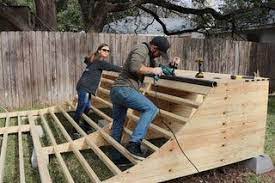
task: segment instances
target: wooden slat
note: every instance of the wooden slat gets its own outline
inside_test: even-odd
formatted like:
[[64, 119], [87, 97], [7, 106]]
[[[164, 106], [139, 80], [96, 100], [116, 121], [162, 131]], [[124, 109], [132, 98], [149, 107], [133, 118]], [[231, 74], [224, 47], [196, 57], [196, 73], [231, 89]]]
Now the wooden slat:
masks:
[[46, 159], [48, 155], [49, 154], [47, 154], [43, 152], [41, 144], [39, 139], [40, 139], [38, 134], [37, 133], [37, 129], [36, 129], [34, 121], [31, 115], [28, 115], [29, 122], [31, 130], [31, 134], [35, 151], [36, 155], [39, 172], [41, 180], [42, 183], [48, 183], [52, 182], [47, 165]]
[[87, 135], [85, 131], [83, 130], [82, 129], [72, 118], [62, 107], [58, 106], [57, 108], [60, 110], [65, 117], [70, 123], [78, 132], [79, 134], [80, 132], [81, 136], [85, 136]]
[[99, 87], [98, 90], [99, 91], [107, 95], [110, 95], [110, 90], [105, 89], [101, 87]]
[[[86, 142], [91, 148], [98, 156], [114, 174], [117, 174], [121, 172], [117, 167], [102, 151], [91, 141], [87, 139], [86, 138]], [[82, 136], [86, 136], [87, 135], [76, 123], [73, 119], [63, 108], [59, 106], [59, 108], [63, 114], [68, 120], [77, 130]], [[85, 114], [85, 119], [89, 118], [86, 115]], [[95, 122], [91, 122], [94, 124], [95, 124]], [[89, 124], [91, 123], [89, 122], [88, 122]], [[99, 129], [99, 127], [96, 128]]]
[[113, 80], [105, 78], [101, 78], [101, 82], [110, 83], [108, 84], [113, 84], [115, 82]]
[[7, 133], [7, 134], [18, 133], [19, 131], [23, 132], [27, 132], [30, 131], [30, 125], [21, 125], [20, 127], [18, 126], [13, 126], [0, 128], [0, 135]]
[[148, 91], [145, 93], [152, 97], [159, 98], [173, 103], [180, 104], [181, 104], [192, 107], [197, 108], [200, 106], [200, 103], [192, 101], [192, 100], [185, 99], [180, 97], [174, 96], [167, 94], [162, 93], [153, 91]]
[[67, 132], [62, 124], [53, 112], [50, 109], [50, 114], [53, 118], [54, 120], [58, 125], [62, 133], [68, 142], [69, 142], [72, 149], [75, 155], [84, 169], [88, 175], [92, 182], [101, 182], [98, 177], [93, 170], [89, 165], [88, 163], [80, 152], [76, 148], [72, 142], [73, 142], [70, 136]]
[[[137, 162], [131, 155], [130, 156], [128, 152], [121, 144], [116, 141], [108, 134], [102, 129], [103, 130], [99, 130], [104, 139], [114, 146], [118, 151], [122, 154], [130, 161], [134, 164], [137, 164]], [[103, 117], [104, 115], [107, 119], [108, 117], [108, 120], [112, 120], [112, 118], [105, 116], [105, 114], [104, 113], [97, 109], [92, 106], [91, 108], [97, 113]], [[68, 104], [72, 106], [69, 102]], [[92, 119], [88, 120], [90, 121]], [[87, 123], [91, 124], [89, 122]], [[87, 120], [87, 117], [86, 118]]]
[[61, 155], [59, 152], [57, 152], [56, 148], [57, 144], [55, 140], [54, 136], [45, 118], [41, 112], [40, 114], [40, 118], [41, 116], [42, 123], [46, 131], [49, 136], [51, 143], [54, 147], [53, 148], [58, 161], [62, 168], [62, 170], [64, 174], [67, 181], [68, 182], [73, 183], [74, 181], [68, 169], [68, 168]]
[[[150, 127], [151, 129], [155, 131], [164, 135], [169, 138], [173, 137], [173, 134], [170, 132], [152, 123], [151, 122]], [[93, 97], [93, 99], [97, 100], [109, 106], [110, 107], [112, 107], [112, 104], [109, 102], [104, 100], [104, 99], [97, 97]], [[139, 119], [140, 118], [135, 115], [130, 113], [127, 113], [128, 117], [129, 117], [135, 121], [136, 123]], [[98, 111], [100, 115], [105, 115], [105, 114], [95, 108], [95, 110], [97, 110]], [[112, 118], [111, 118], [107, 116], [106, 115], [106, 119], [109, 121], [112, 121]]]
[[169, 88], [174, 89], [180, 90], [188, 92], [200, 94], [204, 95], [208, 94], [208, 93], [211, 88], [212, 87], [208, 87], [200, 85], [193, 84], [181, 82], [177, 82], [168, 80], [160, 79], [156, 84], [156, 85]]
[[173, 113], [160, 109], [160, 111], [159, 115], [164, 117], [168, 117], [167, 118], [175, 120], [175, 122], [181, 123], [184, 124], [190, 121], [189, 120], [189, 119]]
[[[151, 122], [150, 127], [151, 129], [157, 132], [162, 134], [166, 137], [168, 138], [172, 138], [173, 136], [173, 134], [169, 131], [156, 125], [152, 123]], [[129, 114], [128, 117], [136, 122], [139, 120], [139, 117], [133, 114]]]
[[[4, 176], [5, 162], [6, 158], [7, 146], [8, 139], [8, 135], [6, 132], [3, 137], [3, 139], [1, 148], [0, 163], [0, 182], [3, 182]], [[8, 127], [9, 126], [10, 118], [8, 115], [6, 119], [5, 127]]]
[[19, 167], [20, 179], [20, 183], [24, 183], [25, 181], [25, 177], [24, 162], [23, 147], [22, 136], [21, 123], [21, 119], [19, 115], [18, 117], [18, 128], [19, 126], [18, 135], [18, 143], [19, 159]]
[[[111, 122], [113, 121], [113, 119], [109, 117], [109, 116], [102, 112], [100, 110], [93, 107], [91, 108], [99, 115], [108, 121]], [[143, 139], [142, 143], [148, 147], [152, 150], [154, 151], [158, 150], [158, 147], [157, 147], [145, 139]], [[129, 135], [133, 134], [132, 133], [132, 131], [125, 127], [123, 128], [125, 132]]]

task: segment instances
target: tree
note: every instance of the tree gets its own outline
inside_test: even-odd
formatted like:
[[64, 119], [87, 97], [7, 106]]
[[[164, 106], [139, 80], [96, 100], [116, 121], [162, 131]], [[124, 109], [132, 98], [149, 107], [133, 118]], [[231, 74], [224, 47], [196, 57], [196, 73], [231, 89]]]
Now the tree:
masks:
[[56, 11], [55, 0], [35, 0], [36, 14], [36, 28], [38, 29], [47, 30], [56, 30], [57, 26]]
[[[57, 25], [56, 18], [56, 11], [55, 0], [34, 0], [35, 3], [33, 5], [33, 0], [1, 0], [0, 3], [3, 10], [0, 13], [0, 18], [3, 18], [7, 20], [12, 24], [19, 30], [34, 30], [32, 29], [39, 30], [56, 30]], [[35, 25], [29, 25], [29, 23], [23, 20], [22, 17], [18, 16], [19, 15], [14, 14], [14, 12], [9, 10], [7, 6], [19, 6], [17, 5], [21, 5], [30, 7], [35, 19]]]
[[[271, 8], [264, 5], [267, 3], [260, 0], [241, 0], [239, 1], [235, 0], [235, 2], [241, 2], [247, 6], [240, 6], [240, 3], [234, 9], [230, 10], [230, 8], [224, 8], [223, 11], [216, 11], [215, 9], [207, 7], [205, 5], [206, 0], [193, 0], [197, 8], [184, 7], [182, 1], [156, 0], [99, 0], [101, 1], [93, 0], [78, 0], [81, 8], [82, 16], [84, 23], [86, 31], [96, 32], [100, 32], [105, 24], [106, 24], [109, 16], [115, 13], [125, 11], [131, 9], [140, 9], [152, 15], [152, 17], [162, 25], [165, 34], [169, 35], [203, 30], [214, 28], [219, 28], [224, 27], [233, 29], [236, 28], [236, 21], [243, 15], [247, 14], [247, 12], [251, 12], [251, 15], [255, 15], [255, 12], [260, 11], [266, 11]], [[147, 4], [153, 5], [162, 8], [170, 10], [179, 14], [186, 15], [193, 15], [197, 19], [195, 26], [191, 29], [186, 30], [168, 31], [165, 24], [161, 20], [158, 14], [145, 6]], [[226, 1], [228, 5], [231, 1]]]

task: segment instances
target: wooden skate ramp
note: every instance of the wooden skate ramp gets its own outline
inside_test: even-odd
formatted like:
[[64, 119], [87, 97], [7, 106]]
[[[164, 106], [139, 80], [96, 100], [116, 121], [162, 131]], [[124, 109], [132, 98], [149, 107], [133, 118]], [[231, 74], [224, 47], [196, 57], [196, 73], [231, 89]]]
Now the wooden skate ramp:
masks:
[[[55, 154], [67, 182], [75, 182], [70, 171], [61, 154], [67, 152], [72, 152], [80, 163], [92, 182], [158, 182], [176, 178], [219, 167], [254, 157], [263, 153], [264, 145], [269, 81], [265, 78], [243, 79], [231, 80], [230, 75], [211, 73], [204, 73], [205, 78], [201, 79], [194, 78], [196, 72], [176, 70], [177, 78], [165, 78], [156, 82], [150, 77], [146, 77], [144, 86], [140, 92], [149, 97], [160, 109], [160, 113], [150, 126], [146, 138], [142, 141], [143, 149], [147, 151], [148, 156], [144, 161], [139, 161], [133, 158], [124, 147], [139, 118], [139, 113], [129, 109], [121, 144], [116, 142], [110, 135], [112, 119], [110, 114], [112, 106], [109, 95], [110, 88], [118, 73], [104, 72], [101, 81], [96, 97], [92, 98], [94, 104], [92, 108], [94, 113], [105, 121], [105, 126], [99, 126], [97, 122], [84, 114], [83, 119], [94, 129], [93, 133], [88, 134], [75, 123], [68, 111], [74, 111], [76, 106], [74, 102], [68, 102], [64, 105], [56, 106], [40, 110], [5, 113], [0, 113], [0, 119], [5, 122], [4, 127], [0, 128], [0, 134], [2, 138], [0, 164], [0, 182], [3, 181], [8, 134], [18, 134], [20, 182], [24, 182], [25, 178], [22, 144], [22, 133], [30, 133], [37, 158], [39, 173], [42, 182], [51, 182], [52, 178], [49, 173], [48, 160], [49, 155]], [[91, 149], [113, 174], [105, 179], [101, 179], [80, 152], [85, 149]], [[112, 147], [121, 153], [133, 165], [125, 169], [117, 166], [101, 147]], [[45, 134], [49, 137], [51, 145], [42, 147], [35, 119], [40, 119]], [[60, 112], [70, 125], [78, 131], [81, 137], [73, 140], [69, 131], [55, 114]], [[47, 115], [52, 119], [54, 126], [60, 130], [66, 141], [61, 143], [57, 142], [48, 124]], [[15, 116], [18, 120], [18, 125], [9, 127], [9, 119]], [[27, 119], [26, 125], [21, 123], [21, 119]]]

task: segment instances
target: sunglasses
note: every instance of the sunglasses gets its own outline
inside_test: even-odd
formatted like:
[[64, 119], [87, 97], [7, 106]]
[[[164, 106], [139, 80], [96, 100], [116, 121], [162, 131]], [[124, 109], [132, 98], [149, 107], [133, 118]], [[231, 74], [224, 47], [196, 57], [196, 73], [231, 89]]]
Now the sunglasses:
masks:
[[105, 52], [110, 52], [110, 50], [108, 49], [100, 49]]

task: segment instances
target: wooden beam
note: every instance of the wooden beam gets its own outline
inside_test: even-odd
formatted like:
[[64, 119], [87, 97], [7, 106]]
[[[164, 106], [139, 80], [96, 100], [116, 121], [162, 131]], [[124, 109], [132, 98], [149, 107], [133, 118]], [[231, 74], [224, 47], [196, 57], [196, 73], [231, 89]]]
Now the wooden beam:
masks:
[[[93, 143], [93, 142], [86, 138], [85, 141], [91, 148], [96, 155], [97, 153], [97, 155], [105, 164], [115, 175], [122, 172], [120, 170], [104, 153]], [[59, 106], [59, 108], [62, 112], [63, 114], [74, 127], [78, 126], [74, 120], [71, 117], [63, 108]], [[84, 136], [88, 135], [81, 129], [83, 131], [82, 134]], [[85, 117], [87, 118], [86, 114]]]
[[22, 132], [21, 127], [22, 129], [21, 120], [21, 119], [19, 115], [18, 116], [18, 128], [19, 126], [18, 133], [18, 140], [19, 156], [19, 167], [20, 179], [20, 183], [25, 183], [25, 177], [24, 162], [23, 147], [22, 136]]
[[172, 120], [176, 120], [174, 121], [181, 124], [184, 124], [188, 122], [189, 122], [190, 119], [185, 117], [183, 117], [179, 115], [173, 113], [160, 109], [160, 111], [159, 115], [170, 119]]
[[88, 163], [81, 153], [80, 153], [78, 149], [76, 149], [70, 136], [67, 132], [62, 124], [53, 112], [53, 111], [50, 110], [50, 113], [54, 120], [58, 125], [62, 133], [66, 139], [69, 143], [75, 155], [84, 169], [88, 175], [92, 182], [101, 182], [100, 180]]
[[20, 129], [21, 132], [26, 132], [30, 131], [30, 125], [21, 125], [20, 127], [18, 126], [13, 126], [0, 128], [0, 135], [7, 133], [7, 134], [18, 133]]
[[187, 83], [181, 82], [177, 82], [169, 80], [165, 80], [161, 79], [157, 82], [156, 81], [156, 85], [159, 86], [167, 88], [172, 89], [180, 90], [188, 92], [195, 93], [203, 95], [207, 95], [212, 88], [210, 87], [199, 85]]
[[101, 78], [101, 81], [106, 83], [113, 84], [115, 82], [113, 80], [105, 78]]
[[39, 139], [40, 139], [36, 129], [34, 121], [31, 114], [29, 114], [28, 117], [31, 130], [30, 130], [32, 138], [35, 151], [36, 154], [38, 167], [41, 180], [42, 183], [48, 183], [52, 182], [48, 169], [46, 159], [46, 157], [44, 157], [49, 155], [45, 153], [42, 150], [42, 148]]
[[58, 161], [61, 166], [63, 173], [64, 174], [67, 181], [67, 182], [71, 183], [75, 182], [74, 181], [70, 173], [68, 168], [61, 155], [57, 150], [57, 144], [55, 140], [54, 136], [45, 118], [41, 112], [40, 115], [44, 128], [49, 136], [51, 143], [53, 146], [54, 151]]
[[58, 111], [54, 108], [56, 107], [51, 107], [47, 108], [35, 110], [24, 111], [14, 112], [0, 113], [0, 119], [3, 118], [5, 118], [7, 114], [8, 114], [10, 118], [15, 117], [19, 116], [18, 115], [22, 117], [24, 116], [28, 116], [28, 114], [33, 115], [31, 116], [39, 115], [40, 112], [45, 113], [47, 113], [49, 109], [54, 110], [52, 111], [56, 112]]
[[102, 88], [103, 87], [99, 87], [98, 90], [99, 91], [107, 95], [110, 95], [110, 90]]
[[[6, 157], [7, 147], [8, 137], [8, 133], [5, 133], [3, 136], [2, 146], [1, 148], [0, 163], [0, 182], [3, 182], [4, 176], [5, 163]], [[7, 114], [6, 119], [5, 127], [8, 127], [9, 126], [10, 118]]]
[[[173, 134], [170, 132], [152, 123], [150, 125], [150, 129], [154, 130], [154, 131], [162, 134], [169, 138], [173, 137]], [[98, 97], [94, 97], [92, 98], [103, 103], [107, 105], [112, 108], [112, 104], [110, 102], [106, 101], [105, 100]], [[132, 119], [133, 119], [133, 121], [137, 122], [139, 119], [139, 117], [131, 113], [127, 113], [127, 116]], [[99, 115], [105, 115], [103, 116], [107, 115], [103, 113], [95, 108], [94, 109], [99, 112]], [[111, 120], [113, 119], [108, 116], [106, 116], [106, 120], [113, 121]]]
[[189, 107], [197, 108], [199, 107], [201, 103], [192, 101], [193, 100], [185, 99], [180, 97], [174, 96], [167, 94], [162, 93], [154, 91], [148, 91], [145, 93], [152, 97], [158, 98], [164, 100], [174, 103], [178, 104], [182, 104], [186, 106], [191, 106]]

